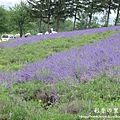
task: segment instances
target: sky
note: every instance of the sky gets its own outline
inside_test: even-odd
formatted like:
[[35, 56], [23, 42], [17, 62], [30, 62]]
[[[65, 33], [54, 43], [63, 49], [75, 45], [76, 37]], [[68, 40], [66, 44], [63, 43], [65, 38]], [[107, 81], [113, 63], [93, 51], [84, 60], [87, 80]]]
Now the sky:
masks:
[[[19, 4], [21, 0], [0, 0], [0, 5], [4, 5], [5, 7], [14, 6], [15, 4]], [[25, 1], [27, 0], [23, 0], [21, 1]]]
[[[8, 7], [10, 6], [14, 6], [15, 4], [19, 4], [21, 0], [0, 0], [0, 5], [4, 5]], [[109, 23], [112, 24], [113, 24], [113, 20], [115, 19], [116, 15], [112, 10], [112, 13], [110, 15], [110, 19]], [[101, 14], [102, 15], [98, 15], [96, 16], [100, 19], [103, 15]], [[27, 0], [23, 0], [21, 1], [25, 1]]]
[[[0, 3], [7, 3], [16, 4], [20, 2], [21, 0], [0, 0]], [[26, 0], [23, 0], [24, 1]]]
[[[113, 12], [115, 11], [111, 11], [109, 22], [109, 24], [114, 24], [114, 20], [116, 17], [116, 13]], [[103, 17], [103, 14], [102, 14], [95, 15], [99, 18]]]

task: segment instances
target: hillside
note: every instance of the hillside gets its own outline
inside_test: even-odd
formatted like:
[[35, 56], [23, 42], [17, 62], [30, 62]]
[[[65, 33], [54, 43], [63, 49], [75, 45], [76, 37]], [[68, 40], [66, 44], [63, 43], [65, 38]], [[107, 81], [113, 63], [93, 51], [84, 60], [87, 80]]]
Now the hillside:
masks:
[[119, 119], [120, 113], [120, 47], [120, 25], [115, 27], [107, 27], [67, 32], [62, 32], [54, 34], [49, 35], [37, 36], [33, 36], [26, 38], [17, 39], [7, 42], [0, 42], [0, 85], [1, 89], [0, 94], [0, 119], [13, 120], [75, 120], [86, 119], [87, 116], [90, 120], [107, 118], [112, 120]]

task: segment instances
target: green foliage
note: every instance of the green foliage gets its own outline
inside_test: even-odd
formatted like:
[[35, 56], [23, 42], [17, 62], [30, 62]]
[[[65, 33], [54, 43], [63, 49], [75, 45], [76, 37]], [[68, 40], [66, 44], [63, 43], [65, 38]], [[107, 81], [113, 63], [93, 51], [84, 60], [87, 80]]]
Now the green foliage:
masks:
[[[111, 10], [117, 11], [117, 15], [115, 19], [115, 25], [119, 25], [119, 19], [120, 3], [116, 0], [110, 1], [112, 0], [97, 1], [99, 0], [59, 0], [55, 1], [49, 0], [36, 0], [38, 1], [32, 0], [27, 0], [26, 3], [22, 2], [12, 7], [8, 10], [0, 6], [0, 30], [0, 34], [7, 32], [14, 34], [18, 33], [18, 31], [21, 35], [30, 32], [31, 34], [35, 34], [39, 32], [43, 32], [44, 33], [50, 29], [50, 27], [52, 27], [57, 31], [70, 31], [74, 29], [85, 29], [90, 27], [92, 28], [96, 27], [100, 27], [99, 24], [102, 24], [102, 26], [109, 26], [109, 19], [110, 21], [109, 15], [111, 14]], [[96, 13], [103, 14], [107, 14], [102, 18], [101, 22], [97, 21], [97, 23], [93, 23], [93, 16], [94, 18]], [[71, 22], [67, 20], [72, 18]], [[39, 18], [39, 23], [37, 22], [38, 20]]]
[[2, 7], [0, 5], [0, 33], [7, 32], [8, 28], [7, 27], [8, 18], [7, 20], [7, 10], [6, 10]]
[[28, 24], [29, 20], [29, 16], [28, 12], [26, 8], [27, 7], [26, 3], [21, 1], [20, 4], [15, 4], [15, 6], [10, 8], [10, 10], [11, 18], [10, 18], [13, 24], [15, 24], [15, 27], [17, 31], [19, 31], [21, 38], [23, 33], [23, 32], [25, 28], [26, 23], [28, 26], [29, 22]]
[[59, 30], [60, 32], [65, 31], [72, 31], [73, 29], [73, 22], [71, 20], [67, 20], [64, 22], [60, 22]]
[[[105, 11], [108, 12], [108, 15], [110, 15], [110, 11], [111, 9], [115, 10], [120, 7], [118, 1], [115, 1], [111, 2], [111, 0], [100, 1], [96, 0], [80, 0], [82, 1], [76, 0], [69, 0], [51, 1], [44, 1], [40, 0], [36, 1], [32, 0], [28, 0], [29, 6], [30, 4], [29, 10], [32, 15], [32, 16], [36, 18], [36, 17], [42, 19], [40, 20], [47, 24], [48, 24], [48, 29], [50, 24], [51, 25], [55, 23], [55, 27], [54, 27], [57, 31], [59, 30], [60, 22], [65, 22], [67, 18], [71, 18], [74, 19], [73, 27], [71, 28], [75, 29], [76, 28], [75, 23], [76, 25], [76, 20], [78, 20], [78, 22], [84, 23], [84, 20], [80, 21], [79, 22], [79, 17], [81, 20], [81, 16], [80, 18], [79, 14], [83, 14], [83, 12], [84, 12], [88, 19], [86, 27], [88, 28], [97, 27], [99, 23], [97, 22], [96, 26], [92, 26], [92, 17], [97, 13], [101, 13]], [[107, 11], [108, 7], [110, 7], [110, 8], [109, 12]], [[109, 18], [110, 17], [107, 17], [107, 23]], [[118, 19], [117, 17], [116, 19]], [[52, 20], [54, 21], [51, 21]]]
[[76, 25], [78, 27], [76, 28], [80, 30], [87, 29], [88, 18], [86, 14], [81, 12], [80, 14], [79, 12], [79, 19]]

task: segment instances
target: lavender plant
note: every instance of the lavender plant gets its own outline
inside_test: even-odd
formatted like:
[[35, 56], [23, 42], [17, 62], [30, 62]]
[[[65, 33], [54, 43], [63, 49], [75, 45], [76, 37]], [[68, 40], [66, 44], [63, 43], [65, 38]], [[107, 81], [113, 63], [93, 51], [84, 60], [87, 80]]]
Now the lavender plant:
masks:
[[84, 81], [84, 82], [102, 75], [104, 73], [108, 74], [108, 76], [112, 76], [117, 75], [118, 78], [120, 74], [119, 68], [120, 64], [120, 42], [119, 37], [120, 39], [120, 33], [118, 33], [108, 38], [101, 41], [96, 42], [90, 45], [86, 45], [80, 49], [72, 49], [69, 51], [65, 52], [61, 52], [53, 56], [47, 57], [44, 61], [40, 62], [40, 61], [22, 67], [22, 70], [17, 71], [13, 71], [7, 74], [1, 73], [0, 74], [0, 83], [2, 83], [6, 82], [9, 87], [13, 84], [22, 83], [20, 82], [26, 81], [37, 80], [41, 80], [46, 83], [53, 83], [61, 81], [73, 82], [79, 82]]
[[[79, 116], [89, 116], [120, 116], [120, 88], [118, 83], [120, 75], [120, 39], [120, 32], [110, 37], [101, 41], [95, 42], [98, 38], [94, 36], [94, 42], [90, 36], [85, 38], [90, 40], [83, 43], [84, 47], [74, 48], [68, 51], [61, 52], [49, 57], [42, 61], [38, 61], [33, 63], [28, 62], [28, 64], [24, 65], [21, 70], [17, 71], [10, 71], [6, 74], [0, 71], [0, 89], [1, 87], [0, 96], [0, 119], [11, 119], [16, 120], [17, 118], [35, 120], [35, 119], [50, 120], [56, 119], [57, 120], [65, 120], [69, 119], [73, 120], [80, 119]], [[11, 52], [15, 57], [10, 62], [19, 62], [16, 60], [20, 60], [19, 55], [24, 54], [28, 52], [31, 53], [33, 49], [29, 49], [24, 53], [17, 52], [17, 46], [16, 48], [4, 49], [0, 49], [0, 59], [5, 65], [7, 61], [7, 63], [11, 65], [5, 56], [3, 60], [3, 56], [8, 50], [12, 49], [20, 54], [17, 56]], [[52, 44], [50, 39], [45, 46]], [[78, 84], [78, 82], [85, 82], [88, 81], [86, 84]], [[99, 108], [100, 112], [98, 114], [94, 111]], [[47, 101], [43, 105], [44, 99], [45, 101], [47, 96]], [[54, 83], [57, 82], [56, 84], [45, 84], [48, 83]], [[25, 45], [24, 50], [29, 46]], [[69, 42], [73, 45], [73, 40]], [[118, 109], [115, 114], [114, 109]], [[89, 80], [92, 78], [96, 78], [97, 79]], [[105, 35], [101, 34], [101, 38]], [[4, 87], [6, 85], [11, 88]], [[71, 48], [69, 43], [68, 45], [70, 49]], [[22, 46], [18, 48], [21, 50]], [[34, 45], [37, 50], [37, 48], [33, 43], [33, 47]], [[78, 39], [76, 36], [74, 39]], [[18, 84], [22, 82], [24, 84]], [[103, 114], [103, 108], [105, 111]], [[111, 112], [107, 110], [113, 110]], [[81, 46], [79, 42], [77, 43]], [[93, 43], [89, 45], [88, 43]], [[93, 119], [92, 117], [88, 119]], [[107, 34], [106, 32], [103, 34]], [[46, 49], [46, 47], [43, 48]]]
[[29, 44], [24, 45], [12, 48], [0, 49], [0, 65], [1, 71], [6, 72], [10, 70], [18, 70], [22, 68], [20, 67], [24, 65], [23, 64], [36, 62], [42, 60], [43, 60], [49, 56], [51, 56], [59, 52], [69, 50], [74, 47], [81, 47], [87, 44], [90, 44], [97, 41], [102, 40], [109, 37], [110, 36], [117, 33], [119, 31], [106, 31], [108, 32], [92, 34], [80, 36], [76, 36], [69, 38], [56, 38], [49, 40], [50, 39], [40, 42], [36, 42]]

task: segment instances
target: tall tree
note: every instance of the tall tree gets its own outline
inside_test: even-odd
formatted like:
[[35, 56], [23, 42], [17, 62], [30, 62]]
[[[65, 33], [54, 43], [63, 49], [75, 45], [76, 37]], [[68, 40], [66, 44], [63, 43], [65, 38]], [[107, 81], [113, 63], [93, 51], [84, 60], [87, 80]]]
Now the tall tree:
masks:
[[8, 23], [7, 16], [7, 10], [5, 10], [1, 5], [0, 8], [0, 33], [7, 32], [8, 31], [7, 26], [7, 21]]
[[55, 20], [56, 26], [56, 31], [60, 30], [59, 29], [60, 22], [64, 22], [66, 20], [67, 16], [66, 11], [66, 7], [65, 0], [55, 0], [55, 6], [53, 10], [53, 19]]
[[105, 27], [105, 25], [107, 17], [107, 13], [105, 12], [101, 18], [100, 23], [101, 21], [102, 27]]
[[109, 23], [109, 21], [110, 11], [112, 6], [111, 6], [112, 4], [112, 0], [107, 1], [109, 0], [105, 1], [108, 3], [104, 4], [107, 6], [104, 6], [108, 8], [107, 11], [108, 15], [107, 13], [107, 19], [105, 25], [107, 27]]
[[106, 28], [107, 27], [109, 23], [110, 13], [111, 15], [111, 10], [116, 10], [116, 5], [114, 1], [115, 0], [105, 0], [104, 2], [103, 0], [104, 8], [104, 9], [107, 14], [106, 22], [105, 23]]
[[76, 27], [76, 20], [80, 19], [79, 18], [78, 16], [83, 10], [83, 5], [81, 0], [74, 0], [73, 3], [73, 12], [74, 22], [73, 31]]
[[11, 14], [11, 18], [12, 22], [16, 25], [18, 30], [19, 30], [20, 36], [21, 37], [22, 37], [25, 25], [25, 23], [26, 25], [29, 21], [28, 11], [26, 9], [26, 3], [21, 1], [20, 4], [15, 4], [15, 6], [11, 7], [10, 10]]
[[32, 15], [33, 13], [35, 17], [36, 16], [38, 19], [39, 17], [41, 21], [40, 22], [42, 21], [47, 24], [48, 28], [47, 28], [49, 32], [50, 28], [50, 24], [53, 22], [51, 22], [52, 16], [54, 11], [53, 11], [55, 7], [55, 1], [53, 0], [36, 0], [38, 1], [32, 0], [27, 0], [28, 4], [29, 3], [31, 9]]
[[89, 0], [86, 0], [82, 3], [84, 3], [84, 9], [86, 14], [87, 14], [89, 19], [88, 24], [88, 28], [90, 28], [91, 24], [91, 22], [94, 10], [92, 9], [94, 9], [93, 6], [94, 8], [93, 1]]
[[89, 19], [88, 24], [88, 28], [92, 27], [91, 26], [91, 22], [94, 14], [97, 13], [103, 12], [103, 5], [101, 1], [99, 0], [85, 0], [83, 1], [85, 13], [87, 14]]
[[28, 6], [28, 10], [30, 14], [31, 19], [32, 18], [36, 18], [39, 19], [39, 28], [38, 32], [42, 32], [41, 27], [42, 29], [42, 23], [43, 17], [42, 13], [44, 8], [43, 7], [44, 1], [39, 1], [31, 0], [27, 0], [28, 5], [29, 7]]
[[83, 12], [81, 12], [81, 14], [80, 12], [78, 16], [79, 18], [76, 25], [78, 30], [88, 29], [87, 28], [88, 20], [88, 16]]
[[83, 0], [66, 0], [65, 5], [66, 3], [66, 12], [68, 17], [73, 19], [74, 23], [73, 26], [73, 30], [76, 29], [76, 22], [79, 18], [78, 15], [82, 10], [83, 12], [82, 1]]
[[43, 22], [47, 24], [47, 30], [50, 31], [50, 25], [53, 24], [52, 18], [53, 18], [54, 11], [55, 7], [55, 0], [44, 0], [43, 8], [44, 8], [42, 13], [43, 15], [43, 19], [44, 17]]
[[115, 21], [115, 26], [119, 25], [118, 24], [118, 21], [120, 13], [120, 4], [119, 0], [114, 0], [115, 4], [117, 8], [117, 15]]

